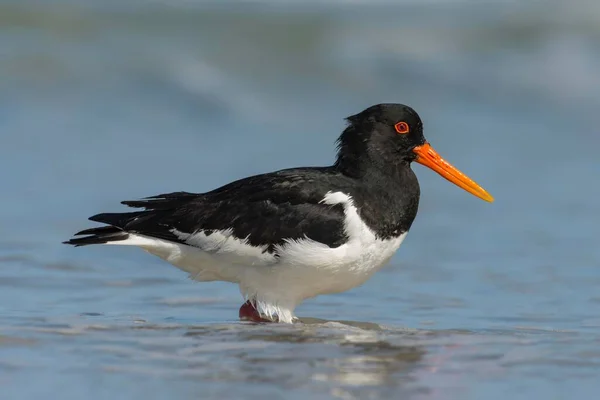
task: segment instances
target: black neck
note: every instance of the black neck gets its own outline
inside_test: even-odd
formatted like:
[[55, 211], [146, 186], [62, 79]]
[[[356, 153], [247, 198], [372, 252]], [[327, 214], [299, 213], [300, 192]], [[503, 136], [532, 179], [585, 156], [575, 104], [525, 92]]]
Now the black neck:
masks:
[[349, 127], [340, 138], [338, 157], [334, 166], [340, 173], [352, 179], [358, 184], [349, 190], [361, 217], [365, 222], [380, 238], [385, 239], [396, 237], [409, 230], [417, 214], [420, 195], [420, 190], [418, 181], [408, 162], [398, 157], [394, 158], [391, 154], [389, 159], [371, 157], [368, 151], [365, 151], [364, 143], [360, 143], [361, 135], [355, 132], [348, 134]]

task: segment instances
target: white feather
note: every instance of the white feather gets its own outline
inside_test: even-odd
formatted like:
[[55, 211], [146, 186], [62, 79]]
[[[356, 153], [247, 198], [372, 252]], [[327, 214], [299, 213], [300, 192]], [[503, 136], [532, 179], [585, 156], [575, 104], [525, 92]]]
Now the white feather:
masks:
[[351, 197], [343, 192], [328, 192], [321, 203], [329, 205], [343, 204], [345, 214], [344, 229], [349, 241], [340, 246], [333, 248], [310, 239], [289, 240], [276, 248], [277, 257], [265, 251], [267, 246], [251, 246], [246, 239], [235, 238], [231, 230], [215, 231], [208, 235], [203, 230], [191, 234], [172, 230], [175, 235], [188, 245], [131, 233], [127, 240], [111, 242], [107, 244], [138, 246], [189, 273], [191, 278], [198, 281], [225, 281], [239, 284], [240, 290], [245, 299], [253, 301], [258, 311], [265, 317], [290, 324], [294, 318], [293, 311], [303, 300], [322, 294], [343, 292], [362, 284], [386, 264], [400, 246], [407, 233], [385, 240], [379, 239], [360, 217]]

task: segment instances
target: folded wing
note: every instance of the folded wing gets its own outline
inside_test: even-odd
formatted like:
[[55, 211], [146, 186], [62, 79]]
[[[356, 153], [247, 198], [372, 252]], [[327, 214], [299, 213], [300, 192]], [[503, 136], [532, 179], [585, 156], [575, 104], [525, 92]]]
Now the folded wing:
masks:
[[[330, 205], [321, 203], [326, 193], [334, 188], [335, 182], [315, 184], [305, 169], [302, 174], [290, 170], [246, 178], [232, 183], [210, 192], [199, 194], [184, 192], [167, 193], [135, 201], [123, 201], [125, 205], [144, 210], [122, 213], [105, 213], [92, 216], [90, 220], [108, 225], [77, 232], [76, 237], [64, 243], [77, 246], [125, 241], [131, 233], [202, 248], [207, 242], [197, 238], [207, 238], [214, 234], [237, 238], [249, 245], [260, 248], [265, 252], [276, 253], [277, 246], [289, 241], [308, 238], [331, 247], [337, 247], [347, 240], [344, 230], [344, 208], [340, 205]], [[323, 175], [323, 171], [314, 170], [315, 174]]]

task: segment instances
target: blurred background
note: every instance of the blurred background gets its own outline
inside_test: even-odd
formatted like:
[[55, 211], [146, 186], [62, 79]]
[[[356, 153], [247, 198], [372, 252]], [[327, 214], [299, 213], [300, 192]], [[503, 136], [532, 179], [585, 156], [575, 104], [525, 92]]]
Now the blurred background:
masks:
[[[36, 0], [1, 0], [0, 5], [0, 390], [2, 399], [38, 398], [53, 393], [64, 399], [147, 398], [357, 398], [472, 399], [589, 398], [600, 393], [600, 252], [599, 247], [600, 3], [593, 0], [549, 1], [435, 0], [364, 1]], [[389, 267], [352, 292], [309, 300], [296, 311], [308, 323], [291, 327], [254, 325], [236, 322], [241, 297], [236, 286], [220, 283], [192, 283], [184, 273], [134, 248], [72, 248], [59, 244], [74, 232], [92, 226], [85, 218], [96, 213], [124, 210], [119, 201], [179, 190], [203, 192], [244, 176], [295, 166], [331, 164], [345, 117], [379, 102], [405, 102], [420, 112], [428, 140], [447, 159], [484, 186], [497, 200], [487, 205], [417, 165], [422, 192], [420, 211], [411, 232]]]

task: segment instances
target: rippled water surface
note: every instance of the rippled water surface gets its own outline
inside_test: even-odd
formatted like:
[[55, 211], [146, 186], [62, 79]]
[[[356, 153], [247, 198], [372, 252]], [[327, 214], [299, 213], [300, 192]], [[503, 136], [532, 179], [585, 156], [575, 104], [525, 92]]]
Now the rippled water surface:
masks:
[[[73, 1], [0, 1], [0, 350], [0, 399], [38, 398], [52, 394], [64, 399], [147, 398], [269, 398], [554, 399], [595, 398], [600, 392], [600, 218], [600, 129], [600, 6], [593, 1], [535, 1], [321, 2]], [[411, 104], [424, 119], [425, 135], [442, 155], [483, 185], [497, 200], [490, 205], [468, 195], [419, 165], [414, 167], [423, 189], [419, 216], [393, 262], [359, 289], [307, 301], [297, 311], [303, 322], [292, 326], [248, 324], [236, 320], [241, 298], [236, 287], [221, 283], [192, 283], [183, 273], [138, 249], [99, 247], [72, 248], [59, 244], [74, 232], [90, 226], [86, 218], [98, 212], [123, 210], [118, 201], [178, 190], [205, 191], [242, 176], [300, 165], [325, 165], [333, 160], [335, 139], [344, 126], [343, 118], [379, 101]]]

